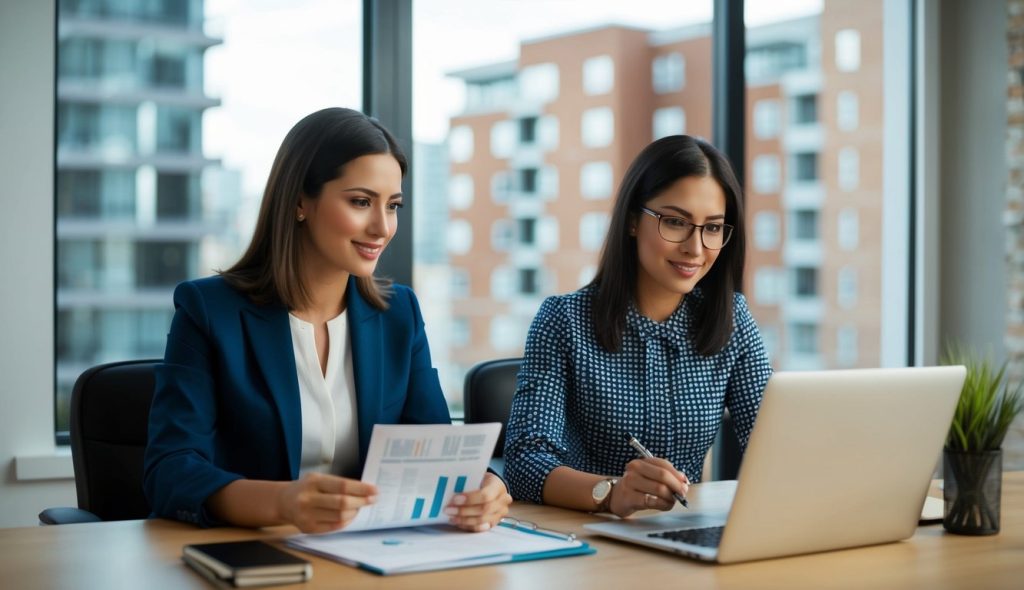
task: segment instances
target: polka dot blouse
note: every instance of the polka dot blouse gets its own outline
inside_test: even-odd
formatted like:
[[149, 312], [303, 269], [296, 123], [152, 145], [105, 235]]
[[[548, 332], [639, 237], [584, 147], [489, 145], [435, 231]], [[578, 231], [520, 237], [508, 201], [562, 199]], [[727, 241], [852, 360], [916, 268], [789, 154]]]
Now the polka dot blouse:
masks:
[[726, 346], [712, 357], [700, 356], [688, 336], [700, 290], [691, 291], [669, 319], [659, 324], [641, 315], [634, 306], [629, 309], [620, 352], [608, 353], [597, 342], [591, 317], [592, 288], [545, 299], [529, 330], [523, 364], [518, 376], [505, 444], [506, 478], [515, 499], [541, 503], [544, 482], [551, 470], [563, 465], [585, 472], [619, 477], [635, 454], [622, 435], [631, 431], [655, 456], [665, 458], [694, 482], [699, 482], [703, 463], [720, 425], [724, 408], [728, 408], [733, 418], [741, 446], [745, 450], [771, 368], [760, 334], [741, 293], [734, 296], [734, 331]]

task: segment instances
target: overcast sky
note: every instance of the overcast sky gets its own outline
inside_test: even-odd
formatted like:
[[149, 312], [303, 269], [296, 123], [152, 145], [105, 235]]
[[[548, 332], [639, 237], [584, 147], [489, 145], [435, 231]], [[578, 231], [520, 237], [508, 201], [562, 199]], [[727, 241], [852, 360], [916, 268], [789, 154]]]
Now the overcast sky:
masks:
[[[207, 156], [222, 158], [226, 167], [243, 171], [243, 188], [250, 197], [260, 193], [279, 143], [294, 123], [310, 112], [329, 106], [361, 107], [361, 0], [206, 0], [207, 32], [224, 39], [224, 43], [207, 51], [205, 78], [207, 94], [222, 99], [222, 106], [209, 110], [204, 121], [204, 151]], [[658, 30], [710, 20], [712, 0], [414, 0], [414, 139], [419, 142], [440, 142], [447, 132], [447, 120], [463, 106], [462, 84], [445, 76], [446, 72], [491, 62], [517, 59], [520, 40], [603, 24], [616, 23]], [[820, 12], [821, 0], [747, 0], [747, 25], [755, 25]]]

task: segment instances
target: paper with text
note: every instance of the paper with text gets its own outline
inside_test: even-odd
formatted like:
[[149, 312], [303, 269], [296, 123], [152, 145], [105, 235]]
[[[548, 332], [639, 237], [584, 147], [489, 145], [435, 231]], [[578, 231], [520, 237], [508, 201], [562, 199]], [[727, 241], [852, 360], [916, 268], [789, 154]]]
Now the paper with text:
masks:
[[354, 531], [447, 523], [449, 517], [442, 512], [456, 493], [479, 489], [501, 429], [501, 423], [462, 425], [375, 425], [361, 481], [375, 484], [379, 491], [376, 503], [360, 510], [356, 518], [344, 531]]

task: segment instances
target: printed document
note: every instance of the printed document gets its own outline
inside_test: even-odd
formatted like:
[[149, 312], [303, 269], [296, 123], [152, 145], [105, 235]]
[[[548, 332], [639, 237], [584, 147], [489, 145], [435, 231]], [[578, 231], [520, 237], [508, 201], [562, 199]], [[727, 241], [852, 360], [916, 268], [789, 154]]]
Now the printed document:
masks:
[[443, 424], [433, 425], [375, 425], [361, 481], [375, 484], [379, 491], [376, 504], [361, 509], [353, 522], [341, 532], [346, 532], [447, 523], [449, 517], [442, 512], [455, 494], [479, 489], [500, 432], [500, 423], [460, 425]]

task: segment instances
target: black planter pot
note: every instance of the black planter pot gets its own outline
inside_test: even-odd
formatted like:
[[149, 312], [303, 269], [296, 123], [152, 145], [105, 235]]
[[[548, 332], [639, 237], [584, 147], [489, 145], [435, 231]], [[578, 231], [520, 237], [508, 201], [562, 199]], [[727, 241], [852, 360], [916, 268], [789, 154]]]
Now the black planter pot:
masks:
[[1000, 529], [1000, 514], [1002, 467], [1002, 450], [976, 452], [956, 452], [944, 449], [944, 489], [945, 511], [943, 525], [946, 530], [952, 533], [968, 535], [988, 535], [997, 534]]

